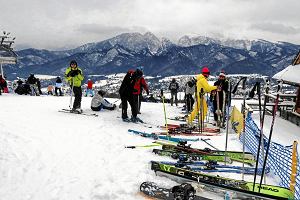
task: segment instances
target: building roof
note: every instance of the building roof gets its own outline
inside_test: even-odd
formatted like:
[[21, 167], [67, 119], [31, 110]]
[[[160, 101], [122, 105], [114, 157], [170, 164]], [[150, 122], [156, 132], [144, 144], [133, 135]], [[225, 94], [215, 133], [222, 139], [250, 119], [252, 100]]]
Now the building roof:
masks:
[[274, 79], [281, 80], [284, 82], [300, 86], [300, 64], [296, 65], [290, 65], [284, 69], [273, 76]]

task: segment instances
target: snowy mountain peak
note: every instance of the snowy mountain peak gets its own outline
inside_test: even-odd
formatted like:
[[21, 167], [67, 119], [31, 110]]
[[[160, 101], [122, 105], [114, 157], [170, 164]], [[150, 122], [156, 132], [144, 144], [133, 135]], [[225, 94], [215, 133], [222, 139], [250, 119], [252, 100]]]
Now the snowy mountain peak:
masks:
[[181, 46], [188, 47], [186, 46], [200, 45], [198, 44], [208, 45], [214, 43], [220, 44], [221, 43], [220, 40], [211, 38], [210, 37], [202, 36], [188, 36], [186, 35], [182, 37], [178, 40], [178, 45]]

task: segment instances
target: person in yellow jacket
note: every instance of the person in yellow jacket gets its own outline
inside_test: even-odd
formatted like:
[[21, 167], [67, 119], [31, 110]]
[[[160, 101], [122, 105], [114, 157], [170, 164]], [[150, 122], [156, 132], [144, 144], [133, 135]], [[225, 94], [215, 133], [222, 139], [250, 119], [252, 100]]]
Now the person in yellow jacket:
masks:
[[73, 112], [78, 111], [78, 112], [82, 112], [81, 107], [81, 102], [82, 94], [81, 83], [84, 78], [82, 71], [77, 65], [77, 63], [74, 59], [70, 62], [70, 66], [66, 69], [65, 73], [65, 77], [71, 88], [73, 88], [73, 92], [75, 97], [72, 110]]
[[[203, 120], [199, 119], [203, 122], [207, 113], [207, 105], [204, 94], [206, 93], [210, 93], [212, 91], [217, 89], [217, 86], [209, 85], [207, 79], [209, 77], [210, 73], [209, 69], [206, 67], [205, 66], [202, 70], [202, 74], [198, 75], [197, 77], [196, 90], [197, 94], [195, 95], [197, 98], [197, 105], [195, 105], [193, 110], [188, 116], [187, 122], [191, 125], [193, 124], [193, 121], [198, 114], [201, 109], [202, 112], [202, 119]], [[200, 96], [200, 92], [203, 91], [203, 92]], [[200, 97], [201, 95], [201, 99]]]

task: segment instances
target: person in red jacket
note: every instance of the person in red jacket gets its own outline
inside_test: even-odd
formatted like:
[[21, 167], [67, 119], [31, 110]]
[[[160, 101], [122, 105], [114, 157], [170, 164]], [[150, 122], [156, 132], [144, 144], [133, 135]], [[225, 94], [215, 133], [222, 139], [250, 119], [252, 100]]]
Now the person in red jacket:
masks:
[[141, 106], [141, 102], [143, 98], [142, 95], [143, 90], [145, 90], [148, 96], [149, 94], [149, 89], [147, 84], [143, 76], [143, 67], [139, 67], [136, 69], [136, 73], [137, 73], [139, 78], [136, 81], [134, 85], [133, 96], [135, 102], [137, 106], [137, 113], [140, 114], [141, 114], [140, 110]]
[[1, 76], [3, 75], [0, 75], [0, 93], [1, 95], [1, 91], [2, 89], [3, 93], [8, 93], [8, 89], [6, 80]]
[[86, 96], [89, 96], [89, 94], [92, 98], [94, 96], [93, 89], [93, 81], [90, 79], [88, 79], [86, 92]]

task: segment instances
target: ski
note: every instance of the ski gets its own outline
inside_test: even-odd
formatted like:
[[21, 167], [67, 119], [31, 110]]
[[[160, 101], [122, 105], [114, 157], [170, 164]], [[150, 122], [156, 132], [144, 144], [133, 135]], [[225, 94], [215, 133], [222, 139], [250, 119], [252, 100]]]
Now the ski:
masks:
[[[219, 164], [215, 161], [201, 162], [203, 161], [192, 161], [180, 160], [176, 162], [166, 162], [164, 161], [160, 163], [164, 164], [171, 165], [181, 168], [197, 171], [210, 172], [219, 172], [238, 173], [242, 173], [244, 169], [245, 174], [254, 174], [256, 168], [250, 167], [233, 166], [227, 165], [223, 165]], [[257, 168], [257, 173], [261, 175], [262, 173], [262, 168]], [[270, 172], [270, 168], [266, 168], [266, 173], [268, 173]]]
[[190, 147], [190, 145], [186, 145], [186, 142], [181, 142], [176, 145], [177, 144], [171, 144], [158, 141], [154, 142], [162, 145], [162, 149], [167, 150], [171, 150], [181, 152], [189, 153], [193, 153], [203, 155], [221, 155], [225, 156], [225, 154], [226, 152], [226, 156], [230, 158], [231, 160], [239, 162], [243, 162], [247, 164], [252, 166], [255, 162], [255, 158], [254, 157], [251, 153], [247, 152], [245, 152], [244, 157], [243, 159], [243, 152], [235, 151], [226, 151], [228, 152], [217, 150], [212, 150], [208, 148], [200, 149], [198, 149]]
[[156, 134], [164, 135], [168, 135], [177, 136], [175, 135], [184, 136], [220, 136], [220, 134], [218, 133], [204, 132], [190, 131], [186, 130], [188, 131], [179, 131], [171, 129], [169, 129], [168, 132], [164, 131], [158, 132], [153, 132]]
[[[181, 157], [191, 160], [195, 161], [202, 160], [212, 160], [220, 162], [232, 163], [233, 161], [238, 162], [243, 162], [242, 156], [242, 152], [238, 152], [240, 155], [237, 154], [237, 152], [229, 153], [225, 156], [225, 154], [221, 152], [222, 153], [217, 152], [209, 153], [204, 151], [200, 153], [194, 153], [177, 150], [156, 149], [153, 149], [153, 153], [154, 153], [161, 156], [166, 156], [170, 157], [174, 159], [178, 159]], [[252, 166], [255, 164], [255, 160], [249, 159], [245, 159], [244, 162], [249, 165]]]
[[[199, 127], [193, 126], [191, 127], [186, 124], [166, 124], [165, 126], [161, 126], [161, 128], [165, 129], [167, 126], [169, 130], [174, 130], [179, 132], [180, 131], [189, 131], [200, 132], [198, 128]], [[202, 131], [205, 132], [216, 133], [220, 133], [220, 128], [208, 127], [203, 127]]]
[[[211, 161], [225, 162], [225, 156], [223, 155], [202, 155], [194, 153], [188, 153], [175, 151], [159, 149], [153, 149], [153, 151], [152, 152], [160, 156], [167, 156], [177, 160], [178, 159], [182, 158], [184, 159], [196, 161], [204, 160]], [[231, 163], [233, 162], [230, 158], [226, 158], [226, 163]]]
[[149, 133], [135, 130], [131, 129], [128, 129], [128, 133], [129, 132], [142, 136], [142, 137], [151, 138], [155, 140], [161, 139], [159, 140], [165, 140], [175, 142], [181, 142], [186, 141], [184, 142], [188, 141], [193, 142], [199, 141], [199, 138], [191, 139], [193, 138], [181, 138], [161, 135], [158, 135], [154, 133]]
[[70, 109], [62, 109], [57, 112], [60, 112], [74, 114], [83, 115], [87, 116], [91, 116], [98, 117], [98, 114], [94, 113], [90, 113], [76, 112], [77, 111], [74, 112]]
[[170, 188], [159, 187], [156, 183], [152, 182], [143, 182], [140, 186], [140, 191], [144, 196], [154, 198], [152, 199], [172, 200], [178, 199], [187, 200], [212, 200], [198, 195], [196, 195], [196, 191], [192, 185], [188, 183], [183, 183], [180, 185], [175, 186], [169, 189]]
[[[174, 121], [184, 122], [187, 122], [186, 116], [177, 116], [173, 117], [170, 117], [166, 118]], [[214, 124], [211, 122], [204, 122], [204, 125], [210, 124]], [[198, 120], [196, 119], [195, 118], [193, 122], [195, 123], [198, 123]]]
[[[248, 196], [252, 199], [294, 199], [294, 195], [289, 189], [282, 187], [270, 185], [263, 185], [259, 186], [259, 184], [254, 184], [256, 190], [252, 191], [253, 184], [252, 182], [248, 182], [241, 180], [237, 180], [229, 178], [222, 177], [190, 170], [176, 167], [171, 165], [165, 164], [159, 162], [151, 161], [151, 169], [157, 173], [158, 172], [164, 175], [169, 175], [182, 178], [186, 180], [186, 179], [200, 183], [210, 187], [225, 189], [233, 192], [238, 193], [243, 196]], [[258, 191], [260, 188], [260, 194]]]

